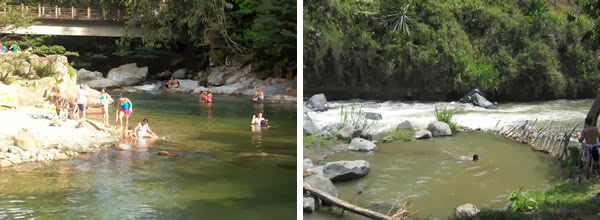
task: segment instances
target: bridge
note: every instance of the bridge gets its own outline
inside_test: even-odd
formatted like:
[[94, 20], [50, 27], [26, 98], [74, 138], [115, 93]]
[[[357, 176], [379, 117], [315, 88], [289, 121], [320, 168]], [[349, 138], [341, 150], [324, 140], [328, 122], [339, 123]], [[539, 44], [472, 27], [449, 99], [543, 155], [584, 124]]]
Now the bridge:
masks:
[[[39, 23], [26, 28], [22, 28], [8, 31], [2, 29], [1, 33], [37, 35], [55, 35], [78, 36], [122, 37], [122, 32], [123, 22], [127, 17], [121, 15], [120, 9], [101, 9], [48, 6], [5, 5], [0, 7], [0, 14], [8, 14], [16, 12], [20, 12], [22, 16], [30, 16], [35, 18]], [[142, 37], [144, 32], [139, 28], [130, 28], [127, 33], [134, 37]]]

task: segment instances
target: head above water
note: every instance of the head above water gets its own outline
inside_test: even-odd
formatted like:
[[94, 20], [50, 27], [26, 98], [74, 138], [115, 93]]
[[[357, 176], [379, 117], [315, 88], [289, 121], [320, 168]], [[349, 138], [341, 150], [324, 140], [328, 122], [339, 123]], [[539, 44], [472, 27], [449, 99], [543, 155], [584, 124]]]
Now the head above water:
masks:
[[472, 159], [474, 160], [472, 161], [476, 161], [480, 159], [479, 158], [478, 154], [474, 154]]
[[149, 122], [148, 119], [143, 119], [142, 122], [142, 124], [147, 124]]
[[262, 118], [263, 113], [261, 112], [259, 112], [258, 115], [259, 118]]

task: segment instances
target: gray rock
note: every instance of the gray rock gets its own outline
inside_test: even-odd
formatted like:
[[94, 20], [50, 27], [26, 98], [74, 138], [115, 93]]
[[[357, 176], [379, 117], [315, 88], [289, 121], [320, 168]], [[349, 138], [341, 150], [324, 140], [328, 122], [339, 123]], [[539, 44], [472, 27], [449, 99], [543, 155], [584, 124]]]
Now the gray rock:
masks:
[[307, 170], [307, 171], [312, 172], [313, 172], [318, 175], [324, 176], [323, 170], [324, 168], [324, 166], [316, 166], [312, 168]]
[[314, 197], [310, 196], [306, 196], [304, 197], [303, 198], [303, 208], [304, 212], [311, 213], [315, 211], [315, 201]]
[[9, 146], [7, 150], [8, 153], [17, 154], [21, 154], [25, 151], [24, 150], [16, 146]]
[[383, 143], [388, 143], [393, 141], [393, 137], [389, 136], [387, 136], [383, 138]]
[[90, 81], [87, 82], [88, 87], [95, 89], [107, 88], [111, 88], [119, 86], [120, 85], [116, 82], [112, 80], [104, 78], [100, 78], [102, 79], [98, 79]]
[[480, 211], [475, 205], [467, 203], [460, 206], [455, 209], [455, 215], [458, 217], [465, 217], [472, 216], [476, 215]]
[[353, 138], [357, 137], [361, 137], [362, 133], [363, 135], [364, 128], [361, 126], [359, 125], [355, 125], [353, 129], [354, 129], [353, 132], [352, 136]]
[[303, 133], [313, 135], [321, 133], [321, 130], [315, 125], [310, 117], [307, 113], [304, 113], [303, 122]]
[[412, 130], [416, 129], [416, 127], [413, 122], [412, 122], [408, 120], [407, 120], [403, 122], [398, 125], [397, 128], [398, 130], [403, 129], [414, 129]]
[[350, 125], [347, 125], [345, 126], [337, 132], [337, 138], [343, 140], [348, 140], [352, 139], [354, 131], [354, 127]]
[[26, 129], [21, 129], [14, 138], [14, 142], [17, 146], [26, 151], [37, 151], [42, 148], [42, 145], [39, 140]]
[[373, 141], [373, 135], [367, 132], [363, 131], [361, 132], [363, 133], [360, 133], [359, 137], [370, 141]]
[[327, 193], [335, 197], [339, 197], [337, 191], [335, 187], [330, 179], [320, 175], [313, 175], [303, 178], [303, 182], [308, 184], [315, 188]]
[[179, 69], [174, 72], [172, 76], [175, 79], [186, 79], [186, 74], [187, 70], [184, 68], [180, 69]]
[[307, 102], [307, 108], [308, 108], [314, 111], [324, 111], [328, 110], [328, 107], [327, 100], [324, 94], [320, 93], [322, 94], [317, 94], [312, 96]]
[[120, 150], [126, 151], [131, 150], [131, 146], [129, 144], [125, 144], [121, 143], [123, 144], [116, 145], [116, 147], [119, 151]]
[[382, 115], [378, 113], [372, 112], [366, 112], [364, 113], [366, 118], [372, 120], [382, 120]]
[[356, 160], [354, 161], [339, 161], [326, 163], [323, 170], [325, 177], [329, 178], [333, 181], [337, 181], [350, 180], [362, 177], [367, 175], [370, 170], [370, 166], [368, 162], [363, 160]]
[[214, 86], [220, 86], [225, 84], [226, 77], [225, 79], [225, 77], [226, 73], [224, 68], [220, 68], [216, 67], [218, 68], [211, 68], [209, 69], [210, 73], [208, 75], [207, 80], [209, 85]]
[[475, 105], [473, 106], [477, 106], [485, 108], [490, 108], [494, 106], [494, 104], [487, 100], [477, 87], [471, 91], [464, 96], [459, 100], [459, 102], [464, 103], [469, 103]]
[[376, 145], [373, 143], [367, 140], [360, 138], [353, 138], [349, 145], [348, 145], [347, 149], [351, 151], [376, 151], [377, 149]]
[[430, 123], [427, 128], [432, 134], [433, 137], [444, 136], [451, 136], [452, 134], [452, 132], [450, 128], [446, 123], [438, 121], [433, 121], [435, 122]]
[[240, 82], [232, 84], [215, 87], [211, 87], [210, 89], [213, 94], [236, 95], [237, 95], [241, 93], [241, 91], [242, 91], [248, 87], [248, 85]]
[[168, 71], [164, 71], [159, 73], [155, 75], [155, 78], [159, 80], [167, 80], [173, 75], [170, 71], [166, 70]]
[[313, 168], [313, 164], [312, 160], [311, 160], [307, 158], [303, 160], [303, 172], [305, 172], [310, 169]]
[[129, 63], [131, 64], [126, 64], [110, 70], [106, 78], [116, 82], [118, 86], [128, 86], [135, 85], [145, 80], [147, 76], [148, 72], [148, 67], [144, 67], [138, 68], [135, 63]]
[[415, 132], [415, 138], [418, 139], [428, 139], [432, 137], [432, 133], [430, 131], [424, 130], [419, 130]]
[[85, 83], [89, 81], [95, 80], [103, 78], [103, 74], [101, 72], [93, 71], [93, 72], [83, 68], [77, 71], [77, 83]]
[[335, 124], [327, 125], [322, 128], [321, 129], [321, 133], [326, 133], [328, 134], [333, 133], [337, 133], [338, 131], [339, 130], [344, 127], [344, 124], [342, 123], [337, 123]]

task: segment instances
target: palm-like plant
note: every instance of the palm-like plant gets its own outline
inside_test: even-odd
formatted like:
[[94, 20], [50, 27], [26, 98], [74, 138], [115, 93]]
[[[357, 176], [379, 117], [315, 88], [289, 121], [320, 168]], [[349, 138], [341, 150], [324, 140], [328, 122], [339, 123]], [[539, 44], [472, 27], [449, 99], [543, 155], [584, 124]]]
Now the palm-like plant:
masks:
[[411, 26], [414, 22], [410, 17], [413, 13], [409, 11], [409, 4], [406, 4], [405, 6], [401, 8], [398, 12], [393, 12], [388, 14], [384, 16], [384, 19], [388, 25], [390, 25], [391, 30], [400, 33], [404, 33], [410, 36], [410, 32]]

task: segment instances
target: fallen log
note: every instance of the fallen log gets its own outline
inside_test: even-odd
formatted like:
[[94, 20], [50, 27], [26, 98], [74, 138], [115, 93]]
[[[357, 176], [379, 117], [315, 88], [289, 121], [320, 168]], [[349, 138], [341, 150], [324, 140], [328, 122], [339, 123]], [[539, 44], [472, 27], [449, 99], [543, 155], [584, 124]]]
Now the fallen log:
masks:
[[349, 203], [343, 200], [337, 198], [324, 192], [313, 187], [309, 184], [305, 183], [303, 189], [309, 192], [313, 195], [318, 197], [322, 200], [332, 205], [337, 206], [343, 209], [372, 219], [389, 220], [395, 220], [390, 216], [389, 216], [360, 207]]
[[564, 140], [566, 140], [563, 145], [563, 151], [559, 158], [559, 160], [562, 160], [565, 155], [566, 154], [568, 145], [570, 141], [570, 138], [573, 133], [579, 124], [577, 123], [573, 128], [569, 135], [565, 137], [566, 139]]

